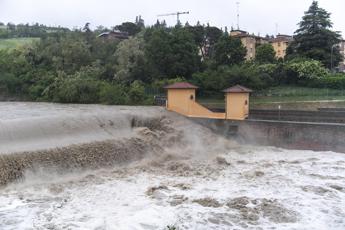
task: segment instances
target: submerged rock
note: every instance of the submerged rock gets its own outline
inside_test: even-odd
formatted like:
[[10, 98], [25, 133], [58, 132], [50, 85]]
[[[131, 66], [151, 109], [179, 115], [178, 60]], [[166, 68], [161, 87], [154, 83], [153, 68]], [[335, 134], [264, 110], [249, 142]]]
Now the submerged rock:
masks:
[[196, 199], [192, 201], [195, 203], [197, 203], [202, 206], [206, 207], [210, 207], [217, 208], [222, 206], [223, 205], [216, 200], [212, 198], [206, 197], [208, 198]]

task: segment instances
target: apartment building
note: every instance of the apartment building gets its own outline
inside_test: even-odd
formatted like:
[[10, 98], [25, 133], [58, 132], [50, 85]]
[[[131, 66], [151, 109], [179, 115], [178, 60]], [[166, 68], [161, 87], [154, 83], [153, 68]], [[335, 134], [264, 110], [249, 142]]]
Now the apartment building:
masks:
[[272, 45], [276, 54], [276, 58], [278, 59], [281, 58], [285, 58], [286, 54], [286, 52], [287, 48], [292, 41], [293, 41], [293, 37], [289, 35], [286, 35], [278, 34], [275, 38], [271, 39], [270, 42]]
[[230, 32], [230, 36], [239, 38], [241, 41], [244, 47], [247, 49], [246, 60], [251, 60], [255, 58], [256, 54], [256, 48], [258, 45], [265, 44], [269, 43], [269, 40], [265, 38], [251, 34], [248, 33], [248, 32], [241, 30], [233, 30]]

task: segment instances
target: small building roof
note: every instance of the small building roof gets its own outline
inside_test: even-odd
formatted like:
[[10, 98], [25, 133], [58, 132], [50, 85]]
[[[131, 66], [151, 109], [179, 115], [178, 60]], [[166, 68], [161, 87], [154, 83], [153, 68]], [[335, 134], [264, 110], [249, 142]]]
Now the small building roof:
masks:
[[163, 87], [166, 89], [198, 89], [198, 87], [187, 82], [179, 82]]
[[228, 93], [251, 93], [252, 91], [252, 90], [243, 86], [239, 85], [236, 85], [227, 89], [223, 90], [223, 92]]

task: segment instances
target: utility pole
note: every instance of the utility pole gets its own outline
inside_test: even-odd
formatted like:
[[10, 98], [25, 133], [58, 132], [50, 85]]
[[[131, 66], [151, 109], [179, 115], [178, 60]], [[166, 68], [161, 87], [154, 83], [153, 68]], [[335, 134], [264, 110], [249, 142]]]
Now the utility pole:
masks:
[[331, 71], [333, 74], [334, 70], [333, 72], [334, 66], [333, 62], [334, 64], [334, 62], [333, 58], [334, 60], [333, 55], [334, 51], [334, 47], [338, 46], [338, 44], [333, 44], [331, 48]]
[[236, 2], [237, 8], [237, 30], [241, 29], [240, 28], [240, 10], [239, 12], [240, 8], [239, 9], [240, 5], [240, 2], [238, 2], [240, 1]]
[[179, 12], [167, 14], [156, 15], [159, 17], [172, 16], [177, 16], [177, 24], [180, 24], [180, 15], [187, 14], [189, 14], [189, 11], [185, 12]]

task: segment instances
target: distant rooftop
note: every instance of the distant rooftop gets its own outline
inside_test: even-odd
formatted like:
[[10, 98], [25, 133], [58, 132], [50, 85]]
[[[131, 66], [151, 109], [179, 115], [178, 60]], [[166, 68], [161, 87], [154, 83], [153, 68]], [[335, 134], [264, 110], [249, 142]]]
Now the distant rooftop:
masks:
[[198, 87], [194, 85], [187, 82], [177, 82], [179, 83], [175, 83], [164, 87], [166, 89], [198, 89]]
[[114, 31], [112, 31], [104, 32], [98, 35], [98, 37], [112, 37], [120, 39], [128, 39], [128, 37], [129, 37], [127, 32], [123, 32], [116, 30]]
[[277, 38], [273, 38], [269, 40], [272, 42], [289, 42], [293, 41], [293, 37], [289, 35], [278, 34], [276, 37]]
[[252, 91], [252, 90], [243, 86], [239, 85], [236, 85], [227, 89], [223, 90], [223, 92], [228, 93], [251, 93]]

